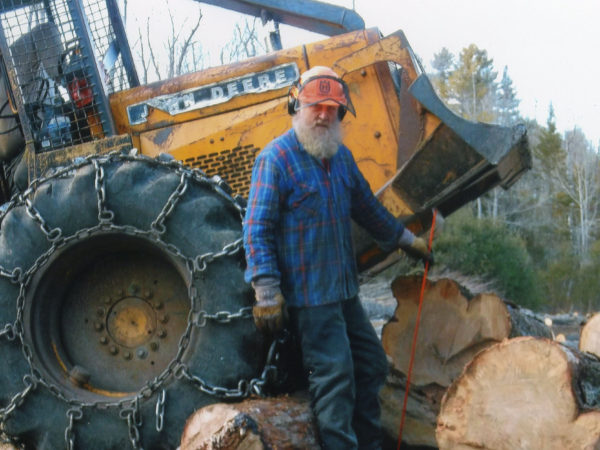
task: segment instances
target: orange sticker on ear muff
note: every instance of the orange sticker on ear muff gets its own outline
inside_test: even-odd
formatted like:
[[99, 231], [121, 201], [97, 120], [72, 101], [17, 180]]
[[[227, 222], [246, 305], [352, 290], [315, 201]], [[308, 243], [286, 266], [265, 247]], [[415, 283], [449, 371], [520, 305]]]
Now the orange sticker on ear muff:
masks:
[[297, 85], [295, 85], [291, 87], [290, 94], [294, 99], [297, 99], [298, 97], [298, 89]]
[[287, 110], [288, 108], [288, 113], [293, 116], [296, 112], [296, 107], [298, 96], [299, 91], [298, 88], [298, 83], [296, 82], [295, 84], [291, 86], [289, 91], [288, 94], [288, 103]]

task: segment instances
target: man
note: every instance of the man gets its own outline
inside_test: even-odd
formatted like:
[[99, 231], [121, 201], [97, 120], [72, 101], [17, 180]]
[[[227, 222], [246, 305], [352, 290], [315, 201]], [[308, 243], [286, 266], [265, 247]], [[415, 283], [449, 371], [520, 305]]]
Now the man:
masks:
[[244, 222], [244, 241], [247, 262], [246, 279], [255, 288], [256, 302], [253, 312], [258, 329], [274, 332], [281, 328], [285, 309], [289, 315], [289, 327], [301, 346], [303, 366], [309, 373], [309, 389], [323, 449], [376, 449], [381, 447], [380, 408], [378, 394], [387, 374], [387, 359], [380, 342], [358, 299], [358, 280], [351, 236], [351, 218], [365, 228], [385, 247], [410, 247], [425, 258], [427, 251], [425, 241], [404, 228], [376, 199], [358, 168], [349, 149], [342, 144], [341, 121], [347, 110], [355, 114], [346, 85], [331, 68], [317, 66], [305, 72], [290, 92], [289, 110], [293, 117], [293, 128], [269, 144], [258, 156], [254, 166], [247, 210]]

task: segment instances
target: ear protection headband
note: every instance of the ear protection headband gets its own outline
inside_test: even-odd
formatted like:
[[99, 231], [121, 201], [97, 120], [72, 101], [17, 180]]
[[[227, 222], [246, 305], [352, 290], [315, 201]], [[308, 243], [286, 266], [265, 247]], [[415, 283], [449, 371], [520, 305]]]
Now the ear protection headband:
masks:
[[[348, 110], [355, 116], [355, 112], [349, 94], [348, 88], [345, 82], [339, 78], [328, 75], [317, 75], [304, 80], [300, 77], [290, 88], [288, 95], [288, 113], [293, 116], [299, 108], [304, 106], [308, 106], [320, 103], [333, 104], [338, 105], [338, 119], [342, 121]], [[338, 92], [341, 86], [342, 92], [333, 93], [330, 97], [329, 89], [325, 92], [317, 92], [315, 87], [319, 82], [319, 80], [333, 80], [338, 86]], [[308, 86], [309, 92], [304, 92], [304, 100], [302, 106], [300, 100], [303, 89]], [[330, 83], [325, 83], [325, 86], [330, 87]]]

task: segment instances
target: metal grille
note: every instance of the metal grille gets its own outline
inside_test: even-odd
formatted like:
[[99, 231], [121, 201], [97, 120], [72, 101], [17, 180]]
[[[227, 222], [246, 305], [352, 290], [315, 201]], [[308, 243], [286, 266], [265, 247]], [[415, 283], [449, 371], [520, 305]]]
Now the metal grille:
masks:
[[113, 29], [109, 20], [106, 0], [46, 0], [38, 3], [24, 0], [2, 0], [0, 8], [0, 22], [4, 41], [9, 53], [8, 68], [14, 68], [13, 89], [21, 98], [27, 122], [21, 124], [30, 132], [36, 151], [42, 152], [85, 142], [111, 134], [112, 124], [106, 107], [105, 96], [109, 93], [129, 87]]
[[124, 67], [122, 54], [118, 52], [118, 46], [114, 30], [108, 16], [106, 6], [106, 0], [84, 0], [84, 6], [96, 51], [99, 56], [106, 86], [106, 95], [115, 92], [127, 89], [131, 87]]
[[235, 195], [240, 195], [247, 199], [249, 191], [252, 169], [256, 156], [260, 149], [252, 145], [248, 145], [243, 147], [237, 147], [199, 156], [194, 158], [189, 158], [184, 161], [186, 165], [203, 170], [209, 176], [218, 175], [226, 181], [232, 189]]

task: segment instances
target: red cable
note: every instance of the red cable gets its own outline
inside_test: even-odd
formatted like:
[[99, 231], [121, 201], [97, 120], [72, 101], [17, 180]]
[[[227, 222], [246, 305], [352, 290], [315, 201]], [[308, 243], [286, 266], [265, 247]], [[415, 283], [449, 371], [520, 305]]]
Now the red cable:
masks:
[[[407, 377], [406, 386], [403, 404], [398, 439], [397, 450], [400, 450], [402, 439], [402, 434], [405, 420], [409, 391], [415, 354], [420, 320], [424, 295], [429, 267], [429, 261], [425, 261], [424, 271], [420, 293], [418, 309], [412, 343], [411, 352]], [[429, 237], [428, 248], [429, 252], [431, 252], [435, 226], [437, 210], [433, 208], [433, 215], [431, 228]]]

